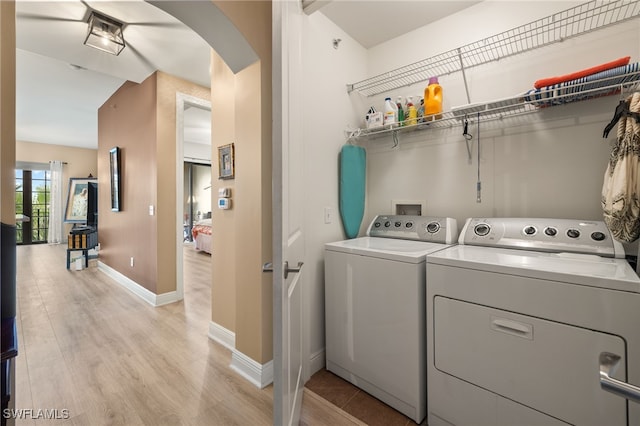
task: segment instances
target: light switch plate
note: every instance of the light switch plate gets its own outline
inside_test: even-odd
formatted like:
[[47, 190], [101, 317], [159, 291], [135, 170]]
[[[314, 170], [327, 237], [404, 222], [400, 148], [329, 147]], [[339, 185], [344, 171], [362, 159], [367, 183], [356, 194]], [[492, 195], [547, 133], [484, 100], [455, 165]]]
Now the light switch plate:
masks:
[[155, 210], [153, 205], [149, 205], [149, 215], [152, 216], [154, 215]]
[[333, 221], [333, 209], [330, 207], [324, 207], [324, 223], [327, 224], [331, 224]]

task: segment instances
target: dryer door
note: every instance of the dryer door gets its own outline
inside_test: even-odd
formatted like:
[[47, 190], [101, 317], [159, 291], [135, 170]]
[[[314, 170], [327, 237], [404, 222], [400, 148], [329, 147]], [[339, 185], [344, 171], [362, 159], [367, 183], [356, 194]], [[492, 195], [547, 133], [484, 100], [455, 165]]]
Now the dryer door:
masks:
[[[617, 336], [443, 297], [436, 297], [434, 303], [434, 363], [438, 370], [565, 422], [582, 425], [627, 425], [626, 400], [600, 389], [599, 358], [602, 352], [625, 354], [625, 342]], [[626, 360], [622, 358], [615, 377], [623, 381], [626, 377]], [[497, 412], [496, 419], [505, 418]]]

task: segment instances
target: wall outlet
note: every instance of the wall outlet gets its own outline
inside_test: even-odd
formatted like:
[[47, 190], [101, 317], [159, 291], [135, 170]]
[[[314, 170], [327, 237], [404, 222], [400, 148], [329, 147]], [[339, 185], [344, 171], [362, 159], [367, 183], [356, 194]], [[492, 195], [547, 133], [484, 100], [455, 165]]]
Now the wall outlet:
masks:
[[152, 216], [154, 215], [155, 211], [154, 205], [149, 205], [149, 215]]
[[130, 260], [130, 266], [133, 267], [134, 267], [134, 257], [131, 257]]

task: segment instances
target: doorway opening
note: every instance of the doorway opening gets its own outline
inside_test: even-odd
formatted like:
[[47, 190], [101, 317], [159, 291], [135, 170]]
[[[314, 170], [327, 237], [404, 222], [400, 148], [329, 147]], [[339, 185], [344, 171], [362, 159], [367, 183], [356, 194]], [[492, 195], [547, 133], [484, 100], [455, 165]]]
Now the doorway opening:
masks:
[[[210, 101], [182, 93], [176, 93], [176, 211], [183, 214], [177, 214], [176, 230], [178, 234], [176, 252], [176, 289], [179, 300], [184, 297], [184, 281], [185, 261], [184, 250], [196, 250], [193, 239], [193, 231], [195, 226], [208, 215], [210, 220], [212, 202], [211, 185], [211, 105]], [[210, 281], [211, 275], [206, 279]]]
[[184, 243], [196, 243], [195, 248], [211, 254], [210, 233], [202, 227], [206, 226], [211, 226], [211, 218], [212, 214], [211, 207], [212, 203], [211, 190], [211, 164], [203, 164], [187, 161], [185, 157], [184, 166], [184, 203], [183, 210], [184, 226]]

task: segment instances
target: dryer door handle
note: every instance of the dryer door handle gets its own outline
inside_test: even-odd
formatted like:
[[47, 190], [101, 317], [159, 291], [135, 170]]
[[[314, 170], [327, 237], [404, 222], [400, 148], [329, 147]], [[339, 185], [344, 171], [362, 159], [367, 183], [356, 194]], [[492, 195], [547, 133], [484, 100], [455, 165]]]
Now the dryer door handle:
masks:
[[602, 352], [599, 357], [600, 369], [600, 380], [601, 388], [634, 402], [640, 403], [640, 387], [612, 378], [609, 374], [613, 374], [620, 361], [621, 357], [615, 354], [606, 352]]

